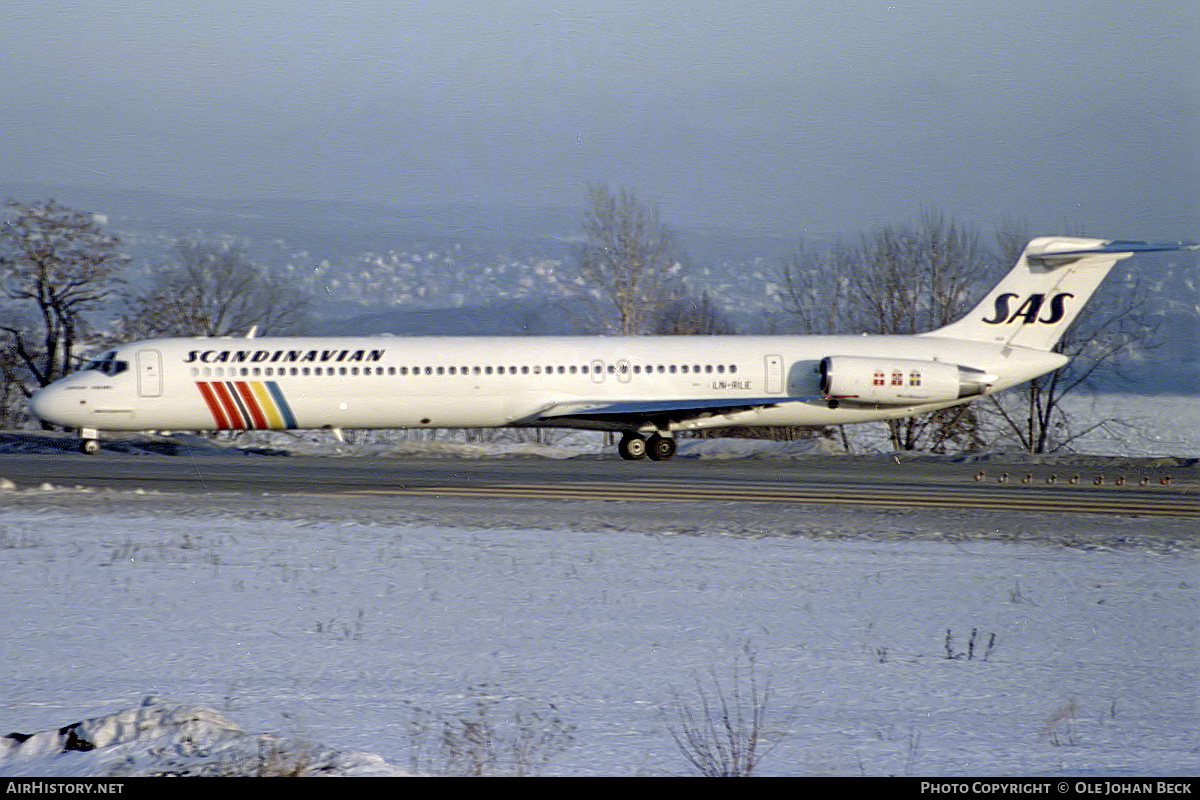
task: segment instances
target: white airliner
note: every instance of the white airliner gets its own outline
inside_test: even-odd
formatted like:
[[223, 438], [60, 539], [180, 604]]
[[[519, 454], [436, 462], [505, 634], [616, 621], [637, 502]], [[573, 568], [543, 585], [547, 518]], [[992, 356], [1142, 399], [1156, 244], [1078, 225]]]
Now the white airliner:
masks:
[[622, 458], [665, 460], [675, 455], [675, 431], [729, 426], [832, 425], [904, 417], [957, 405], [1013, 386], [1063, 366], [1070, 359], [1051, 350], [1114, 264], [1138, 251], [1175, 249], [1181, 246], [1063, 237], [1033, 238], [1013, 270], [964, 319], [920, 335], [856, 336], [421, 337], [174, 338], [135, 342], [109, 350], [79, 371], [42, 389], [30, 399], [31, 412], [48, 423], [80, 429], [83, 452], [98, 451], [101, 431], [541, 426], [619, 431]]

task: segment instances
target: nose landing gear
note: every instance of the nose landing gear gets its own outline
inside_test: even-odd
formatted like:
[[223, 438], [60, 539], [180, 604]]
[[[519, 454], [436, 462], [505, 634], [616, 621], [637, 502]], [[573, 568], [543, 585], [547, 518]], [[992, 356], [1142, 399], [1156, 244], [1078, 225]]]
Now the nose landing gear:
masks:
[[80, 430], [81, 440], [79, 446], [80, 452], [90, 455], [97, 453], [101, 449], [98, 430], [84, 428]]

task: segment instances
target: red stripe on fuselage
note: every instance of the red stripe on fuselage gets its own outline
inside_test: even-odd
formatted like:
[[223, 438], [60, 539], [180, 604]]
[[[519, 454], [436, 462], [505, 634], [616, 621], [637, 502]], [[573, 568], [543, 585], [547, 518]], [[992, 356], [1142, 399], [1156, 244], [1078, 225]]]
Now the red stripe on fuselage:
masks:
[[196, 384], [211, 412], [218, 429], [226, 429], [231, 428], [229, 424], [220, 402], [214, 393], [211, 385], [207, 382], [202, 382], [198, 381]]
[[265, 414], [263, 413], [253, 392], [247, 383], [239, 381], [234, 383], [253, 419], [255, 427], [259, 429], [266, 429], [270, 427]]
[[249, 428], [249, 423], [244, 421], [236, 402], [223, 382], [213, 382], [211, 385], [221, 402], [221, 404], [227, 415], [229, 423], [228, 429], [242, 428], [244, 429]]

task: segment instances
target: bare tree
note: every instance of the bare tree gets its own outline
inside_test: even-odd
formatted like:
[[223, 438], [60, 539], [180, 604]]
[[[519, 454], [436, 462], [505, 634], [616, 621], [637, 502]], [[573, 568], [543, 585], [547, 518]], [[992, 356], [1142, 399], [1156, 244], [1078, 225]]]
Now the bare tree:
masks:
[[245, 333], [252, 329], [264, 334], [297, 333], [306, 323], [310, 299], [296, 288], [251, 262], [241, 247], [227, 242], [208, 242], [184, 239], [176, 244], [176, 261], [153, 273], [148, 289], [126, 297], [127, 312], [124, 318], [124, 335], [135, 338], [150, 338], [180, 335], [218, 336]]
[[967, 311], [970, 292], [989, 272], [990, 259], [975, 231], [952, 220], [939, 211], [926, 210], [916, 226], [883, 226], [861, 235], [854, 245], [839, 243], [825, 250], [807, 248], [785, 261], [781, 274], [785, 310], [797, 317], [805, 333], [913, 334], [937, 328], [954, 320]]
[[735, 333], [734, 326], [712, 301], [708, 293], [704, 291], [699, 298], [688, 296], [677, 299], [669, 304], [661, 313], [656, 326], [655, 333], [663, 335], [730, 335]]
[[10, 301], [0, 325], [12, 355], [4, 365], [9, 382], [16, 383], [25, 396], [72, 371], [75, 348], [87, 331], [86, 314], [98, 308], [115, 293], [126, 257], [118, 251], [119, 239], [103, 232], [103, 218], [92, 213], [64, 207], [52, 199], [30, 203], [8, 202], [8, 213], [0, 226], [0, 272], [4, 294]]
[[660, 220], [657, 209], [643, 204], [629, 188], [623, 188], [615, 196], [605, 185], [591, 185], [588, 190], [588, 206], [581, 224], [586, 241], [577, 248], [576, 255], [583, 282], [594, 289], [601, 303], [596, 307], [597, 327], [624, 335], [651, 333], [662, 310], [682, 294], [681, 275], [683, 269], [674, 235]]
[[850, 290], [853, 254], [850, 248], [839, 244], [826, 249], [817, 249], [807, 245], [785, 259], [779, 272], [782, 288], [780, 299], [786, 312], [794, 317], [799, 331], [806, 334], [836, 334], [845, 332], [845, 326], [849, 324], [847, 304]]
[[[925, 210], [915, 226], [883, 226], [861, 235], [855, 245], [837, 244], [826, 250], [806, 249], [784, 262], [781, 272], [782, 298], [786, 309], [796, 317], [803, 333], [819, 334], [912, 334], [931, 330], [955, 320], [969, 309], [968, 301], [973, 288], [991, 274], [991, 258], [980, 243], [977, 232], [933, 210]], [[969, 405], [888, 422], [891, 443], [897, 450], [929, 449], [938, 452], [952, 446], [970, 450], [979, 447], [977, 411]]]
[[0, 429], [10, 429], [18, 427], [24, 416], [21, 407], [21, 402], [25, 396], [24, 371], [13, 348], [0, 346]]

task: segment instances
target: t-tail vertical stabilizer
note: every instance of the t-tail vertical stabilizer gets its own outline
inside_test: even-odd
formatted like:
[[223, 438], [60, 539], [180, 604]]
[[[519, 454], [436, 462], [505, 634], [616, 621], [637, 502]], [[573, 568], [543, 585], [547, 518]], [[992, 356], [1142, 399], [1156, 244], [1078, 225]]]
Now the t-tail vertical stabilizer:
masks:
[[993, 342], [1044, 351], [1052, 349], [1117, 262], [1139, 252], [1181, 249], [1180, 243], [1160, 244], [1053, 236], [1032, 239], [1013, 268], [974, 310], [961, 319], [926, 335], [971, 341]]

